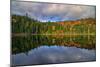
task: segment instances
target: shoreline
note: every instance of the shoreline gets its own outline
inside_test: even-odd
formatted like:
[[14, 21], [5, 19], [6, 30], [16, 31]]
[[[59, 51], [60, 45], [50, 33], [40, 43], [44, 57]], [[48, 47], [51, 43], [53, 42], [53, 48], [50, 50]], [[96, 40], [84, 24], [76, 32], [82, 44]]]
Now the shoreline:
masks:
[[95, 36], [97, 35], [92, 33], [90, 34], [35, 34], [23, 33], [12, 33], [11, 36], [22, 36], [35, 35], [45, 35], [49, 36], [47, 35], [58, 36], [66, 36], [64, 35], [69, 36], [79, 36], [83, 35], [90, 36], [88, 35]]

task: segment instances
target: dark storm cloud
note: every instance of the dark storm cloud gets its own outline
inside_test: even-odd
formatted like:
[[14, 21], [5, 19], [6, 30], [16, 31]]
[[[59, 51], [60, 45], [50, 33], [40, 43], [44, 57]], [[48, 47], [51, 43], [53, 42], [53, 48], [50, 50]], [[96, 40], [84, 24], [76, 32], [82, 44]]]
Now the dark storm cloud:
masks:
[[27, 12], [31, 18], [33, 18], [37, 19], [41, 21], [49, 21], [47, 20], [55, 21], [70, 20], [84, 18], [89, 18], [87, 17], [95, 18], [95, 6], [90, 6], [76, 5], [58, 4], [43, 3], [29, 2], [22, 2], [12, 1], [11, 6], [11, 10], [12, 14], [25, 15]]

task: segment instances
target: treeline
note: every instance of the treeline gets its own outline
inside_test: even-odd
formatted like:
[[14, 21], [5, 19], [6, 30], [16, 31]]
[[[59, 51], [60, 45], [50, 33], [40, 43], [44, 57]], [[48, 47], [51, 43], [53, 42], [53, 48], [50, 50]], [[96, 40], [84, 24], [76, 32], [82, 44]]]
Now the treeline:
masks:
[[12, 20], [12, 33], [16, 33], [14, 34], [19, 33], [34, 34], [58, 34], [56, 35], [61, 34], [95, 34], [96, 30], [96, 23], [95, 19], [91, 18], [82, 19], [74, 21], [69, 21], [55, 22], [41, 22], [34, 19], [29, 18], [28, 16], [24, 16], [12, 15], [11, 22]]

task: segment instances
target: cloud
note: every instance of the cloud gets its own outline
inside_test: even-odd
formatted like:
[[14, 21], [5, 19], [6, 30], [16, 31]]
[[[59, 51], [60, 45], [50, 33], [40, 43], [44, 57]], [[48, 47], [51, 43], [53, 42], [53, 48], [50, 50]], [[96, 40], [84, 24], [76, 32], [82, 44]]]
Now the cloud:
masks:
[[33, 18], [37, 19], [41, 21], [58, 21], [69, 20], [73, 20], [83, 18], [89, 18], [87, 17], [95, 18], [95, 6], [91, 6], [81, 5], [72, 5], [62, 4], [46, 3], [32, 2], [24, 2], [12, 1], [11, 6], [11, 12], [12, 14], [25, 15], [27, 12], [31, 18]]

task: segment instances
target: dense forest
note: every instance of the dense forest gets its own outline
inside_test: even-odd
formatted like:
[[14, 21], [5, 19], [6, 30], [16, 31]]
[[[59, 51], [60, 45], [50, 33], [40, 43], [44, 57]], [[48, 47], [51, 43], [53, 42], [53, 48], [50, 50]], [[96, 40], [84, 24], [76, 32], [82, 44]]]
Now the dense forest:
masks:
[[12, 29], [12, 34], [30, 34], [34, 35], [37, 34], [48, 35], [52, 35], [50, 34], [54, 35], [58, 34], [56, 35], [63, 35], [67, 34], [66, 35], [70, 34], [75, 35], [82, 35], [80, 34], [84, 35], [82, 34], [87, 35], [95, 35], [96, 31], [96, 20], [93, 18], [88, 18], [82, 19], [71, 21], [66, 21], [52, 22], [48, 21], [50, 22], [41, 22], [34, 19], [29, 18], [26, 14], [26, 16], [12, 15], [11, 19]]

